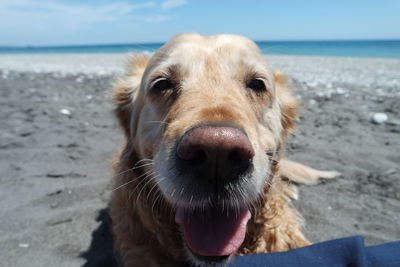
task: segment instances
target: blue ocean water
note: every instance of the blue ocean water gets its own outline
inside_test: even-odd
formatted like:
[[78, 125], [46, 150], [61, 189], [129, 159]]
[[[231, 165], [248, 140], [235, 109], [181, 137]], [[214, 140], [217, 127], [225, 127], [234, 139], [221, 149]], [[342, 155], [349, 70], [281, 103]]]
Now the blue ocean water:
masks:
[[[256, 42], [264, 54], [279, 55], [295, 55], [318, 56], [358, 57], [391, 58], [400, 58], [400, 40], [375, 40], [373, 41], [260, 41]], [[138, 52], [153, 52], [163, 45], [163, 43], [144, 43], [142, 44], [125, 44], [103, 45], [64, 46], [46, 46], [36, 47], [32, 46], [22, 47], [0, 47], [0, 54], [42, 53], [123, 53], [135, 51]]]

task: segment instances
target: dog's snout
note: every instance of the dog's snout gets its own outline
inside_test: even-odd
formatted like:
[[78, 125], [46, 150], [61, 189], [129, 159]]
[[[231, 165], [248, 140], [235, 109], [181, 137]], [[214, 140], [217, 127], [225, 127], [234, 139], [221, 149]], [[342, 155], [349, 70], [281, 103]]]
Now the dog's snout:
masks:
[[216, 178], [207, 180], [211, 181], [217, 179], [224, 182], [228, 182], [249, 169], [251, 165], [251, 160], [254, 155], [254, 151], [248, 138], [241, 130], [232, 127], [212, 126], [201, 126], [188, 131], [181, 139], [178, 144], [176, 151], [178, 158], [181, 162], [182, 167], [189, 171], [193, 171], [199, 173], [204, 178]]

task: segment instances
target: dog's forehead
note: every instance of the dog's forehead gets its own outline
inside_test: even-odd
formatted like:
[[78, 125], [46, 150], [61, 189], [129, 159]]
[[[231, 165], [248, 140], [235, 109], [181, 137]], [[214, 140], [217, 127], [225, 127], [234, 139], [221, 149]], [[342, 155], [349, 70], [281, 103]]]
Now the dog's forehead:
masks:
[[177, 36], [167, 43], [158, 53], [157, 57], [162, 63], [159, 65], [173, 65], [180, 66], [186, 70], [197, 67], [211, 64], [225, 67], [243, 65], [247, 65], [251, 66], [256, 65], [264, 65], [265, 61], [262, 56], [256, 44], [252, 41], [242, 36], [227, 35], [202, 36], [194, 34], [186, 34]]
[[253, 42], [246, 38], [240, 36], [228, 35], [217, 35], [213, 36], [192, 36], [184, 38], [179, 38], [171, 40], [170, 59], [171, 60], [181, 64], [193, 64], [193, 62], [206, 60], [210, 61], [214, 60], [226, 64], [232, 63], [236, 64], [248, 60], [257, 59], [259, 54], [258, 47]]

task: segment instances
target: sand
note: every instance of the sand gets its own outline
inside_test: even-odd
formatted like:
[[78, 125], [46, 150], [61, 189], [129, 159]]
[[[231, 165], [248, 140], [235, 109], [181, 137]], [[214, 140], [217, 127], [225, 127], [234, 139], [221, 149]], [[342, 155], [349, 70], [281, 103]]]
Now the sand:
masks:
[[[127, 54], [68, 54], [62, 55], [0, 55], [0, 255], [0, 266], [108, 266], [112, 263], [110, 238], [105, 210], [109, 199], [111, 174], [109, 161], [122, 141], [122, 135], [113, 117], [110, 96], [110, 84], [122, 71]], [[306, 220], [305, 233], [314, 242], [353, 235], [364, 235], [368, 245], [400, 240], [400, 59], [367, 59], [316, 57], [269, 56], [268, 60], [273, 69], [280, 70], [289, 76], [303, 107], [296, 134], [288, 146], [287, 157], [323, 170], [335, 170], [343, 173], [339, 178], [314, 186], [300, 186], [300, 199], [294, 203]], [[388, 115], [388, 120], [381, 124], [372, 123], [371, 116], [379, 111]]]

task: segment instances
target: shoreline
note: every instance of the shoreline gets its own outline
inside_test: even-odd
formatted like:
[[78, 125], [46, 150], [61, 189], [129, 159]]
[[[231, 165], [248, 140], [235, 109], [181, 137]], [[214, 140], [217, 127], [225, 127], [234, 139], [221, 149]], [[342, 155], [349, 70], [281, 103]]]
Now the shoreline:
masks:
[[[0, 54], [0, 70], [26, 72], [33, 71], [38, 73], [43, 72], [51, 73], [52, 72], [63, 72], [71, 74], [86, 73], [96, 73], [96, 71], [102, 70], [99, 75], [116, 73], [119, 74], [123, 72], [124, 61], [132, 55], [142, 53], [131, 52], [129, 53], [32, 53], [10, 54]], [[400, 58], [357, 57], [335, 56], [294, 55], [263, 54], [267, 61], [276, 61], [281, 60], [285, 61], [294, 60], [302, 60], [319, 62], [324, 61], [330, 62], [335, 61], [342, 61], [347, 63], [356, 62], [362, 62], [400, 65]], [[153, 54], [147, 53], [143, 53], [151, 56]], [[78, 63], [78, 68], [74, 70], [77, 65]], [[96, 65], [101, 65], [96, 68]]]

